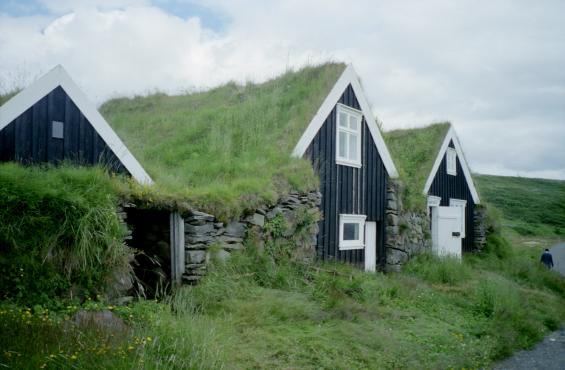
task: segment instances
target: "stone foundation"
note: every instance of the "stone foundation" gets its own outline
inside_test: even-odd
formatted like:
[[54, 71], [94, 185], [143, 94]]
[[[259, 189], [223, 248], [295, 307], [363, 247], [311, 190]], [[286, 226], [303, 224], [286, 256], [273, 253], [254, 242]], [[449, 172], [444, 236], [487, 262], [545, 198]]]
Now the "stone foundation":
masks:
[[244, 240], [249, 239], [260, 247], [273, 238], [280, 237], [290, 240], [296, 246], [293, 253], [296, 258], [307, 261], [313, 261], [315, 254], [319, 215], [318, 207], [321, 201], [321, 194], [317, 191], [304, 194], [293, 192], [281, 198], [274, 206], [261, 208], [237, 221], [226, 224], [218, 221], [213, 215], [197, 211], [192, 211], [181, 214], [185, 221], [185, 271], [182, 277], [184, 283], [193, 284], [206, 275], [209, 262], [213, 257], [222, 260], [229, 259], [231, 252], [244, 249]]

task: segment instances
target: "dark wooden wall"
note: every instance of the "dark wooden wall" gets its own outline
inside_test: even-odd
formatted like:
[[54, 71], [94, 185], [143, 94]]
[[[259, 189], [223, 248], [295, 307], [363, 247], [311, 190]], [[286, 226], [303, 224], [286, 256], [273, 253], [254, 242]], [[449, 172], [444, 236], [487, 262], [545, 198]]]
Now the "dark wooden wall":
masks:
[[[321, 210], [324, 218], [319, 222], [318, 247], [318, 257], [324, 260], [335, 259], [351, 263], [362, 267], [364, 263], [364, 250], [339, 251], [339, 214], [362, 214], [367, 216], [366, 221], [377, 221], [377, 266], [384, 266], [386, 259], [384, 245], [385, 223], [385, 205], [387, 178], [386, 170], [372, 138], [364, 118], [362, 126], [362, 168], [356, 168], [336, 164], [336, 107], [332, 111], [319, 131], [307, 150], [305, 156], [311, 160], [320, 178], [320, 188], [322, 195]], [[348, 86], [338, 102], [356, 109], [361, 110], [352, 88]]]
[[[466, 200], [467, 202], [466, 206], [465, 225], [465, 231], [466, 237], [462, 240], [463, 252], [468, 252], [473, 250], [474, 231], [473, 222], [474, 202], [467, 182], [460, 163], [459, 156], [457, 156], [456, 166], [457, 176], [447, 174], [446, 159], [447, 155], [445, 153], [442, 161], [430, 188], [428, 194], [441, 197], [441, 201], [440, 206], [449, 206], [449, 202], [450, 198]], [[450, 142], [449, 147], [454, 148], [453, 142]]]
[[[24, 164], [50, 163], [55, 164], [65, 161], [83, 165], [102, 164], [114, 172], [127, 173], [120, 161], [106, 144], [75, 104], [61, 87], [57, 87], [0, 131], [0, 161], [17, 161]], [[64, 139], [52, 138], [52, 121], [64, 122]]]

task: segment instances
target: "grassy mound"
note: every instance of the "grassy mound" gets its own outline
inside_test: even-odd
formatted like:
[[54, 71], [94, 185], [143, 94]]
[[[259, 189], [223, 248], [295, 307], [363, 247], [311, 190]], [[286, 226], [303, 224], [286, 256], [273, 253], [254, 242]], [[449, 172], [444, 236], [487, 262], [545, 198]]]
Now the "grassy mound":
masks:
[[422, 194], [425, 183], [430, 173], [444, 138], [450, 127], [450, 123], [438, 123], [422, 128], [395, 130], [384, 133], [385, 140], [399, 171], [400, 179], [405, 186], [403, 199], [405, 208], [413, 210], [425, 210], [426, 206], [426, 197]]
[[482, 175], [476, 175], [475, 179], [484, 201], [493, 205], [501, 211], [505, 224], [521, 235], [526, 236], [546, 235], [565, 236], [565, 181], [554, 180]]
[[243, 86], [232, 83], [207, 91], [177, 96], [158, 94], [142, 97], [114, 99], [105, 103], [100, 111], [156, 182], [156, 189], [151, 195], [153, 202], [173, 202], [181, 199], [199, 208], [224, 218], [234, 218], [247, 208], [253, 208], [261, 203], [274, 201], [278, 196], [292, 188], [303, 190], [313, 189], [318, 183], [309, 163], [305, 160], [292, 158], [291, 153], [303, 132], [344, 69], [344, 64], [326, 64], [318, 67], [308, 67], [296, 72], [288, 72], [280, 77], [261, 84], [249, 83]]
[[127, 269], [131, 252], [122, 242], [125, 231], [116, 214], [118, 182], [110, 179], [101, 168], [73, 168], [64, 166], [54, 169], [31, 168], [9, 163], [0, 165], [0, 296], [28, 304], [45, 303], [54, 297], [69, 296], [83, 296], [100, 292], [103, 280], [115, 269]]

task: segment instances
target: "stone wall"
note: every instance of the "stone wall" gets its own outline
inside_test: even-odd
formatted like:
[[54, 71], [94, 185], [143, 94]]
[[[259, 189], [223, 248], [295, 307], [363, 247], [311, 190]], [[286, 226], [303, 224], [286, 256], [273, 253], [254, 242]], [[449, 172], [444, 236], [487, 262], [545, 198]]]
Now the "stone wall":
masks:
[[387, 188], [386, 217], [386, 237], [385, 241], [386, 259], [385, 271], [399, 271], [404, 264], [414, 255], [431, 249], [431, 241], [429, 217], [423, 212], [404, 211], [400, 195], [401, 193], [401, 185], [393, 181], [389, 181]]
[[253, 238], [254, 242], [260, 246], [271, 238], [273, 233], [268, 226], [273, 220], [279, 220], [284, 226], [281, 230], [281, 237], [291, 239], [295, 246], [294, 256], [303, 260], [311, 261], [315, 258], [316, 238], [318, 231], [317, 222], [319, 218], [318, 207], [321, 201], [321, 194], [316, 191], [303, 194], [292, 192], [288, 195], [281, 198], [274, 206], [261, 208], [237, 221], [226, 224], [218, 221], [215, 216], [194, 210], [182, 214], [185, 221], [185, 272], [182, 278], [184, 283], [193, 284], [206, 275], [209, 263], [212, 257], [224, 260], [228, 258], [232, 252], [243, 249], [246, 238]]
[[474, 232], [474, 236], [473, 249], [478, 252], [482, 251], [486, 245], [487, 237], [489, 231], [487, 214], [487, 210], [484, 206], [480, 205], [475, 205], [473, 219]]

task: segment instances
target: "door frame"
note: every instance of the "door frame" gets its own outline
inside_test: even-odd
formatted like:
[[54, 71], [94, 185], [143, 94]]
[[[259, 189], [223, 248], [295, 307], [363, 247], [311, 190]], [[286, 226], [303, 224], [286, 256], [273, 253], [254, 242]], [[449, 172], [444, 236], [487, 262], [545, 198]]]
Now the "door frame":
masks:
[[377, 223], [373, 221], [367, 221], [365, 224], [365, 250], [364, 257], [365, 267], [365, 271], [374, 272], [376, 271], [377, 247]]

